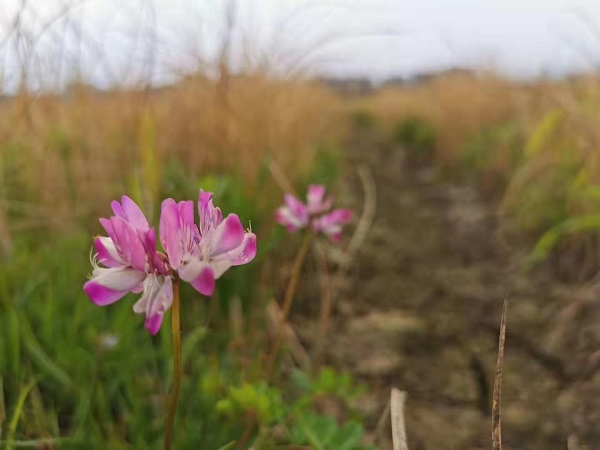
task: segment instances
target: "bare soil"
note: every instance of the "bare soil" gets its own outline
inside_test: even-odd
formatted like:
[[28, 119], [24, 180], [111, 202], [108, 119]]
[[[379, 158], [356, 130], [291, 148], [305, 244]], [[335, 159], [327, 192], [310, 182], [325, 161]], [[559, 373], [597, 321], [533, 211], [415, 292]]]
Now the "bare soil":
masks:
[[[524, 270], [524, 257], [531, 247], [508, 245], [501, 235], [493, 201], [483, 200], [476, 187], [443, 175], [432, 162], [412, 161], [410, 151], [393, 145], [380, 136], [363, 133], [351, 141], [352, 150], [341, 201], [362, 211], [364, 191], [354, 168], [360, 165], [367, 166], [375, 181], [377, 202], [374, 222], [351, 265], [350, 273], [335, 301], [325, 362], [350, 371], [370, 388], [371, 393], [356, 405], [368, 417], [367, 430], [375, 430], [389, 400], [392, 386], [407, 392], [406, 418], [410, 450], [491, 449], [491, 397], [503, 298], [509, 299], [502, 407], [504, 449], [583, 450], [600, 449], [600, 311], [599, 290], [595, 282], [577, 285], [561, 284], [547, 266], [531, 271]], [[314, 342], [316, 320], [298, 327], [298, 333], [309, 348]], [[382, 448], [391, 448], [389, 423], [372, 436]]]

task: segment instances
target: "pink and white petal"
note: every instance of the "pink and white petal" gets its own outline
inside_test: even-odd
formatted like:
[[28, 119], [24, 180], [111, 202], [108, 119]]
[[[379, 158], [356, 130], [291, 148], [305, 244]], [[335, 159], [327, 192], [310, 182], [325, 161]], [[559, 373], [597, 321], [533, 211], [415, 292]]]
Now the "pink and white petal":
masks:
[[172, 281], [170, 277], [164, 277], [148, 276], [144, 282], [144, 289], [142, 297], [134, 304], [133, 309], [135, 313], [146, 313], [146, 318], [145, 325], [147, 330], [152, 334], [156, 334], [160, 328], [164, 314], [172, 306], [173, 294]]
[[238, 216], [235, 214], [230, 214], [224, 219], [222, 223], [218, 225], [210, 235], [210, 239], [211, 257], [215, 257], [235, 249], [241, 245], [244, 239], [245, 231]]
[[352, 218], [352, 212], [348, 209], [337, 209], [313, 221], [312, 227], [314, 232], [322, 231], [327, 234], [331, 234], [339, 229], [341, 229], [341, 225], [348, 223]]
[[[255, 258], [257, 251], [257, 243], [256, 234], [249, 232], [247, 232], [244, 237], [242, 244], [237, 248], [231, 251], [221, 255], [216, 258], [212, 261], [218, 261], [225, 260], [229, 261], [231, 266], [243, 265], [250, 262]], [[219, 278], [219, 275], [214, 277]]]
[[121, 204], [117, 200], [113, 200], [111, 203], [111, 207], [115, 215], [122, 218], [122, 219], [127, 220], [127, 216]]
[[114, 231], [110, 219], [102, 218], [100, 218], [99, 221], [101, 225], [105, 230], [109, 237], [112, 239], [114, 238]]
[[[134, 313], [139, 314], [145, 313], [147, 311], [149, 299], [147, 295], [143, 294], [139, 299], [139, 300], [134, 303], [133, 308]], [[139, 291], [142, 292], [142, 290]]]
[[161, 327], [164, 316], [164, 312], [163, 314], [157, 314], [146, 316], [145, 323], [145, 329], [152, 335], [156, 335]]
[[130, 224], [120, 217], [111, 217], [111, 222], [114, 232], [113, 240], [123, 260], [134, 268], [140, 271], [146, 271], [147, 251], [138, 233]]
[[120, 267], [126, 265], [122, 259], [119, 255], [117, 251], [114, 243], [111, 238], [107, 237], [98, 237], [94, 239], [94, 247], [97, 253], [98, 261], [102, 264], [107, 267]]
[[178, 273], [181, 279], [186, 282], [190, 283], [203, 273], [202, 272], [209, 268], [209, 264], [204, 261], [194, 257], [189, 260], [184, 262], [179, 268]]
[[96, 267], [93, 272], [91, 281], [112, 290], [116, 291], [129, 292], [136, 288], [143, 282], [146, 277], [146, 274], [140, 271], [130, 268], [125, 267], [109, 268], [104, 268]]
[[159, 274], [163, 275], [167, 275], [169, 272], [169, 261], [166, 255], [160, 252], [155, 252], [153, 258], [153, 267]]
[[196, 278], [191, 281], [191, 285], [200, 293], [206, 296], [210, 296], [214, 293], [215, 287], [215, 274], [212, 268], [207, 265], [199, 274]]
[[151, 229], [145, 231], [137, 230], [138, 235], [148, 254], [151, 254], [155, 252], [157, 248], [156, 232], [154, 228], [149, 228]]
[[232, 267], [231, 260], [225, 259], [217, 259], [210, 261], [210, 265], [213, 271], [215, 279], [219, 279], [227, 270]]
[[195, 225], [194, 220], [194, 205], [193, 201], [189, 200], [187, 201], [182, 201], [178, 203], [178, 209], [181, 222], [182, 226], [192, 227]]
[[171, 277], [157, 277], [153, 279], [154, 285], [149, 295], [150, 300], [147, 306], [146, 314], [149, 315], [162, 314], [171, 307], [173, 300], [173, 289]]
[[167, 253], [171, 266], [176, 270], [178, 269], [182, 259], [182, 243], [180, 211], [178, 205], [172, 198], [162, 201], [160, 221], [160, 236], [162, 245]]
[[337, 209], [328, 214], [329, 220], [340, 224], [344, 224], [348, 223], [352, 220], [353, 214], [351, 210], [347, 209]]
[[154, 296], [151, 298], [147, 308], [145, 326], [147, 330], [154, 336], [160, 329], [165, 312], [171, 307], [173, 300], [173, 294], [172, 281], [170, 277], [165, 277], [162, 281], [160, 287]]
[[319, 209], [322, 205], [326, 189], [323, 185], [311, 185], [308, 187], [307, 198], [307, 204], [310, 210], [314, 208]]
[[84, 291], [93, 303], [99, 306], [105, 306], [116, 302], [125, 296], [129, 291], [122, 291], [111, 289], [98, 282], [97, 280], [90, 280], [84, 284]]
[[132, 199], [125, 195], [121, 198], [122, 211], [124, 212], [126, 219], [134, 228], [145, 231], [149, 230], [149, 225], [147, 220], [145, 216], [139, 207]]
[[307, 215], [307, 206], [303, 203], [297, 198], [291, 194], [284, 194], [284, 203], [291, 209], [291, 213], [299, 217], [303, 217]]
[[200, 188], [198, 200], [198, 208], [200, 229], [202, 233], [203, 233], [213, 226], [213, 217], [214, 207], [212, 202], [213, 192], [206, 192]]
[[281, 206], [275, 213], [275, 218], [278, 223], [287, 227], [288, 231], [293, 232], [305, 226], [307, 222], [301, 217], [293, 213], [291, 209], [287, 206]]

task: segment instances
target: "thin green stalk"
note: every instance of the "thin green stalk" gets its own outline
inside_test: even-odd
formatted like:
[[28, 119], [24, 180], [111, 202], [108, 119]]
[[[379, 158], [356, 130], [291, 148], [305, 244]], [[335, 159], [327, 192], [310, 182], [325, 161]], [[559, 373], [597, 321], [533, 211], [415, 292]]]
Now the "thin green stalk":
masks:
[[288, 317], [291, 310], [300, 277], [302, 267], [313, 237], [312, 233], [308, 232], [305, 236], [301, 246], [295, 258], [291, 277], [286, 288], [282, 310], [282, 314], [277, 329], [274, 342], [266, 366], [266, 370], [267, 378], [272, 373], [272, 369], [280, 347], [284, 328]]
[[171, 310], [172, 328], [173, 362], [174, 362], [173, 379], [172, 385], [168, 402], [168, 411], [165, 425], [164, 450], [172, 450], [173, 431], [180, 390], [182, 378], [182, 357], [180, 313], [180, 304], [179, 285], [178, 280], [175, 280], [173, 286], [173, 302]]
[[12, 450], [14, 443], [15, 435], [18, 423], [27, 397], [30, 392], [37, 383], [37, 379], [34, 379], [27, 384], [21, 391], [17, 401], [13, 415], [8, 428], [8, 435], [6, 447], [6, 450]]

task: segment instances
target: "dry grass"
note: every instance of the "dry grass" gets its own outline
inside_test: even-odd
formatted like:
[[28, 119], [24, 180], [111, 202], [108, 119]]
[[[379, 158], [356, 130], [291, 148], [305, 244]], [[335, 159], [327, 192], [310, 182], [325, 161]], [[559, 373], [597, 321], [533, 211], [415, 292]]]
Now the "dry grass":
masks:
[[225, 82], [215, 82], [203, 77], [189, 77], [176, 86], [159, 90], [101, 93], [85, 87], [74, 89], [66, 97], [22, 95], [1, 104], [0, 135], [0, 187], [5, 195], [5, 214], [19, 213], [21, 220], [10, 225], [16, 228], [63, 224], [91, 213], [125, 189], [137, 189], [151, 200], [161, 182], [165, 162], [175, 159], [192, 175], [226, 172], [239, 176], [251, 192], [263, 166], [269, 161], [291, 181], [306, 174], [313, 164], [317, 145], [331, 135], [337, 100], [333, 94], [317, 85], [306, 81], [276, 81], [264, 76], [232, 77]]
[[[392, 126], [398, 122], [409, 117], [419, 117], [433, 124], [436, 131], [437, 141], [435, 150], [438, 161], [447, 164], [454, 164], [462, 156], [465, 146], [471, 137], [486, 127], [497, 125], [513, 120], [522, 123], [527, 133], [532, 133], [545, 113], [555, 107], [568, 107], [570, 116], [575, 117], [575, 111], [590, 107], [600, 99], [600, 81], [594, 77], [558, 82], [540, 82], [525, 84], [514, 83], [491, 76], [477, 76], [466, 73], [452, 73], [434, 78], [427, 82], [403, 88], [397, 87], [387, 87], [377, 92], [374, 96], [353, 101], [350, 107], [371, 113], [385, 125]], [[585, 125], [587, 131], [590, 125]]]

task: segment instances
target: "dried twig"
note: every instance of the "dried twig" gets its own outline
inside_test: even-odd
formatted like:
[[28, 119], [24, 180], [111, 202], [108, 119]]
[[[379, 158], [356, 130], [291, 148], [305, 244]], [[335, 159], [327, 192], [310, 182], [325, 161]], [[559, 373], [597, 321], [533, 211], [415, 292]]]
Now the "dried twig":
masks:
[[376, 210], [376, 188], [375, 181], [372, 174], [366, 165], [362, 165], [358, 167], [357, 172], [362, 183], [365, 195], [364, 202], [363, 211], [355, 231], [347, 248], [346, 252], [351, 255], [359, 249], [364, 241], [373, 221]]
[[392, 388], [391, 395], [390, 404], [392, 432], [393, 446], [394, 450], [408, 450], [404, 414], [404, 406], [406, 398], [406, 393], [396, 388]]
[[492, 412], [492, 438], [493, 450], [502, 450], [501, 431], [501, 399], [502, 377], [502, 371], [504, 359], [505, 338], [506, 330], [507, 301], [505, 298], [503, 305], [502, 315], [500, 328], [498, 354], [494, 382]]
[[348, 245], [340, 262], [332, 283], [331, 296], [335, 299], [346, 276], [353, 256], [362, 245], [373, 222], [376, 210], [376, 185], [372, 174], [365, 164], [358, 167], [357, 172], [362, 183], [365, 197], [361, 216]]
[[371, 438], [366, 441], [370, 445], [374, 445], [378, 442], [380, 442], [384, 433], [384, 430], [387, 424], [387, 419], [391, 413], [391, 409], [390, 402], [388, 401], [380, 417], [377, 422]]
[[283, 313], [278, 303], [274, 299], [268, 303], [266, 310], [271, 334], [274, 336], [281, 332], [283, 338], [286, 342], [293, 359], [303, 371], [309, 371], [311, 366], [310, 358], [307, 352], [302, 345], [297, 335], [293, 329], [288, 323], [284, 321], [283, 330], [280, 330], [283, 319]]

